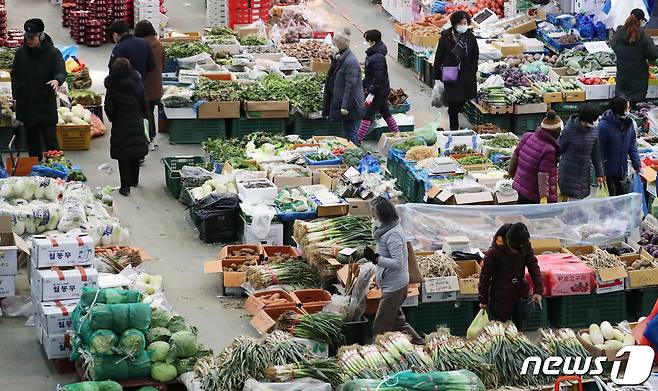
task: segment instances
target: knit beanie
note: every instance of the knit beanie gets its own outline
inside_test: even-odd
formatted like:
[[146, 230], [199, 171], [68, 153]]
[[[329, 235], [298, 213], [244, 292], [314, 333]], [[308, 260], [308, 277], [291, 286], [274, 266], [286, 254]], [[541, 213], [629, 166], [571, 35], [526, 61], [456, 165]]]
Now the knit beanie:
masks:
[[351, 35], [351, 31], [349, 27], [345, 27], [342, 31], [334, 33], [333, 43], [338, 49], [342, 51], [348, 49], [350, 45]]
[[552, 131], [561, 130], [563, 127], [563, 123], [560, 117], [553, 110], [549, 110], [544, 118], [541, 123], [541, 128], [548, 131]]

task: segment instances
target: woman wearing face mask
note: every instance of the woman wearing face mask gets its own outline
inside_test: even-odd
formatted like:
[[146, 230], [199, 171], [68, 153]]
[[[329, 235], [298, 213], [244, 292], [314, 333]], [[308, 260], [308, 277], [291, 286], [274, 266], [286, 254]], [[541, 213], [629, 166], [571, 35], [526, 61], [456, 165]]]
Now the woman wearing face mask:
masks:
[[518, 203], [523, 204], [553, 203], [557, 202], [557, 155], [559, 147], [557, 141], [563, 126], [562, 121], [553, 110], [549, 110], [536, 132], [525, 133], [514, 152], [510, 160], [509, 173], [514, 180], [513, 187], [519, 194]]
[[450, 16], [451, 28], [442, 32], [436, 51], [434, 66], [435, 72], [435, 79], [444, 82], [444, 99], [448, 106], [448, 111], [451, 131], [459, 129], [459, 114], [462, 110], [465, 102], [477, 96], [477, 86], [476, 77], [479, 55], [479, 51], [476, 39], [469, 27], [471, 17], [465, 11], [456, 11]]
[[391, 331], [405, 332], [412, 337], [412, 343], [421, 345], [425, 342], [412, 327], [407, 323], [401, 307], [407, 296], [409, 282], [408, 253], [404, 231], [401, 226], [395, 207], [387, 198], [379, 197], [372, 200], [371, 205], [376, 220], [373, 226], [373, 236], [377, 242], [376, 252], [366, 246], [364, 257], [376, 266], [376, 282], [382, 293], [377, 312], [373, 325], [373, 337]]
[[334, 121], [341, 121], [343, 125], [343, 133], [347, 139], [358, 143], [357, 130], [361, 116], [365, 98], [362, 87], [361, 68], [355, 56], [350, 49], [351, 30], [346, 27], [343, 31], [335, 33], [333, 40], [334, 46], [334, 53], [325, 84], [323, 103], [323, 115], [329, 117]]
[[360, 142], [366, 137], [374, 119], [375, 114], [379, 113], [386, 122], [391, 132], [399, 132], [398, 125], [390, 112], [388, 98], [390, 90], [388, 70], [386, 61], [387, 47], [381, 39], [381, 32], [377, 30], [369, 30], [364, 33], [364, 39], [368, 42], [369, 47], [366, 51], [365, 67], [363, 83], [363, 89], [367, 94], [365, 102], [366, 109], [364, 118], [361, 122], [358, 132], [358, 138]]
[[[524, 307], [533, 301], [537, 306], [541, 301], [543, 290], [543, 280], [541, 276], [541, 271], [531, 245], [529, 232], [523, 223], [518, 222], [511, 224], [505, 224], [496, 232], [492, 245], [486, 253], [483, 264], [478, 285], [480, 308], [487, 310], [490, 320], [497, 320], [503, 322], [512, 320], [518, 329], [522, 329]], [[526, 267], [533, 283], [533, 295], [530, 299], [530, 290], [525, 280]]]
[[646, 20], [644, 12], [640, 9], [634, 9], [623, 25], [618, 27], [611, 46], [617, 56], [616, 96], [626, 96], [634, 104], [645, 100], [648, 86], [648, 61], [655, 61], [658, 57], [658, 50], [651, 38], [642, 28]]
[[610, 197], [629, 193], [628, 168], [628, 161], [629, 157], [636, 174], [641, 171], [641, 163], [637, 148], [635, 125], [634, 121], [629, 117], [630, 103], [625, 97], [617, 96], [611, 100], [610, 109], [604, 113], [599, 122], [598, 129], [599, 139], [607, 185]]
[[580, 109], [577, 115], [572, 115], [567, 122], [558, 140], [560, 157], [559, 168], [559, 187], [562, 195], [571, 200], [578, 200], [586, 198], [590, 193], [590, 169], [593, 164], [599, 187], [605, 185], [605, 180], [599, 148], [598, 136], [596, 128], [600, 114], [600, 110], [598, 106], [592, 103], [586, 103]]

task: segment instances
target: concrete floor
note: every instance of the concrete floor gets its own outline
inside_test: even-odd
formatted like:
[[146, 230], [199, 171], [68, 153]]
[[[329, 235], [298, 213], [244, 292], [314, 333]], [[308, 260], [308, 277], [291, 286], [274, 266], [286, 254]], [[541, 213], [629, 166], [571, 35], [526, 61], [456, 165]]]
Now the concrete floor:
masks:
[[[235, 337], [242, 334], [255, 335], [239, 299], [218, 298], [218, 277], [202, 274], [203, 261], [214, 259], [221, 246], [201, 244], [186, 210], [168, 194], [164, 182], [161, 158], [165, 156], [201, 154], [200, 146], [169, 145], [166, 135], [160, 137], [159, 148], [150, 154], [142, 171], [139, 188], [133, 190], [129, 199], [116, 194], [115, 198], [119, 218], [131, 230], [130, 244], [145, 248], [156, 259], [147, 265], [147, 271], [164, 275], [167, 298], [176, 310], [199, 329], [199, 339], [218, 353]], [[362, 61], [364, 57], [365, 44], [359, 32], [343, 15], [350, 17], [365, 29], [376, 28], [381, 29], [393, 55], [389, 62], [392, 88], [402, 88], [409, 94], [417, 127], [436, 117], [437, 111], [429, 107], [430, 90], [416, 79], [410, 70], [402, 68], [395, 60], [396, 48], [391, 20], [381, 8], [366, 1], [335, 0], [331, 5], [320, 0], [312, 0], [311, 6], [319, 12], [334, 29], [351, 25], [353, 32], [352, 48]], [[4, 341], [0, 354], [0, 377], [5, 389], [30, 391], [55, 389], [56, 385], [76, 381], [75, 376], [58, 376], [44, 358], [35, 336], [34, 328], [24, 326], [25, 318], [0, 317], [0, 327]], [[62, 28], [60, 8], [45, 0], [7, 0], [11, 28], [21, 28], [24, 20], [33, 17], [39, 17], [45, 20], [46, 29], [57, 45], [72, 45], [67, 29]], [[91, 151], [66, 153], [74, 162], [82, 167], [92, 187], [118, 186], [117, 163], [109, 158], [109, 135], [93, 140]], [[205, 12], [202, 0], [181, 1], [171, 0], [166, 2], [169, 12], [171, 27], [184, 31], [199, 31], [205, 24]], [[94, 89], [101, 90], [111, 46], [107, 44], [99, 48], [80, 47], [79, 56], [89, 65], [94, 82]], [[102, 163], [109, 163], [114, 170], [110, 173], [97, 169]]]

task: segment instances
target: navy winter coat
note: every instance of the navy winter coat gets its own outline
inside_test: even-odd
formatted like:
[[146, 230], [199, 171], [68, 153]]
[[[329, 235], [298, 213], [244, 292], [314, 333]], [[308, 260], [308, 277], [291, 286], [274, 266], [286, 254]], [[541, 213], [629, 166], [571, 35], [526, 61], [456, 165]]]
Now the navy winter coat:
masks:
[[130, 34], [125, 34], [113, 49], [108, 66], [111, 74], [114, 61], [118, 58], [125, 58], [129, 60], [133, 69], [137, 71], [140, 74], [143, 84], [146, 85], [146, 78], [148, 73], [155, 68], [155, 61], [153, 52], [150, 46], [144, 39], [136, 37]]
[[61, 52], [55, 47], [51, 38], [46, 34], [44, 40], [39, 48], [34, 49], [24, 45], [17, 50], [14, 60], [11, 73], [12, 91], [13, 97], [16, 103], [16, 111], [17, 119], [27, 126], [43, 125], [48, 126], [54, 126], [58, 120], [56, 100], [56, 95], [51, 87], [46, 83], [52, 80], [56, 80], [62, 85], [66, 79], [67, 74]]
[[572, 115], [565, 125], [558, 140], [560, 157], [559, 166], [559, 184], [561, 195], [576, 199], [583, 199], [590, 195], [590, 173], [591, 167], [593, 164], [597, 178], [604, 176], [599, 149], [598, 137], [596, 129], [583, 128], [577, 115]]
[[601, 118], [598, 126], [599, 142], [602, 155], [605, 176], [619, 177], [626, 176], [628, 169], [628, 158], [630, 158], [633, 168], [637, 170], [641, 167], [640, 158], [637, 149], [635, 126], [632, 119], [628, 118], [621, 118], [611, 110], [608, 110]]
[[373, 94], [375, 101], [386, 100], [390, 92], [390, 88], [388, 70], [386, 58], [387, 52], [387, 48], [383, 41], [379, 41], [373, 46], [366, 50], [365, 69], [363, 83], [363, 87], [367, 94]]
[[[333, 121], [350, 120], [356, 120], [361, 119], [365, 99], [362, 87], [361, 70], [360, 66], [352, 51], [348, 48], [337, 57], [332, 60], [325, 85], [323, 104], [323, 116], [329, 116]], [[347, 116], [341, 116], [341, 109], [345, 109], [349, 111]]]

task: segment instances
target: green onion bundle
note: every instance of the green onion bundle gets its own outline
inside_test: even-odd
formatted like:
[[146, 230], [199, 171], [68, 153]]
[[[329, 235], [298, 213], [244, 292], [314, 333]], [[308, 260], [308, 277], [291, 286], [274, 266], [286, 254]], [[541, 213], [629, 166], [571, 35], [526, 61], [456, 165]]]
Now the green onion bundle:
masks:
[[519, 332], [513, 323], [508, 323], [506, 329], [506, 336], [511, 342], [515, 349], [515, 354], [513, 363], [516, 368], [513, 384], [527, 388], [535, 388], [554, 383], [554, 379], [541, 373], [536, 375], [532, 372], [521, 375], [521, 369], [526, 358], [531, 357], [540, 357], [542, 361], [546, 360], [549, 356], [546, 351], [532, 344], [526, 336]]
[[541, 337], [541, 347], [551, 356], [563, 357], [586, 358], [592, 355], [585, 349], [577, 338], [573, 330], [564, 328], [566, 329], [553, 330], [549, 329], [540, 329]]
[[388, 374], [388, 367], [384, 361], [385, 372], [380, 375], [373, 370], [373, 364], [367, 360], [365, 356], [360, 351], [360, 345], [351, 345], [349, 346], [343, 346], [338, 350], [337, 355], [343, 370], [348, 378], [353, 379], [377, 379], [383, 377]]
[[285, 332], [276, 330], [265, 337], [264, 343], [270, 357], [269, 362], [274, 365], [284, 365], [290, 363], [296, 363], [301, 362], [307, 359], [311, 356], [306, 346], [303, 345], [292, 340], [291, 335]]
[[251, 266], [246, 270], [246, 279], [255, 289], [262, 289], [271, 285], [284, 284], [290, 285], [296, 288], [320, 288], [322, 284], [320, 277], [316, 270], [304, 261], [289, 261], [291, 262]]
[[295, 336], [326, 344], [330, 346], [339, 346], [343, 340], [343, 336], [344, 322], [340, 316], [321, 312], [308, 315], [300, 315], [292, 311], [288, 311], [281, 315], [277, 322], [276, 329], [283, 330], [289, 332]]
[[432, 359], [423, 353], [422, 356], [414, 347], [411, 343], [407, 335], [397, 332], [390, 332], [382, 335], [378, 335], [376, 339], [376, 343], [388, 351], [395, 361], [398, 361], [403, 366], [402, 370], [410, 369], [419, 373], [431, 371], [433, 367]]
[[300, 378], [308, 377], [329, 383], [335, 387], [343, 382], [342, 369], [339, 362], [334, 358], [325, 358], [312, 360], [302, 363], [274, 366], [268, 366], [266, 373], [269, 380], [279, 382], [285, 382]]

